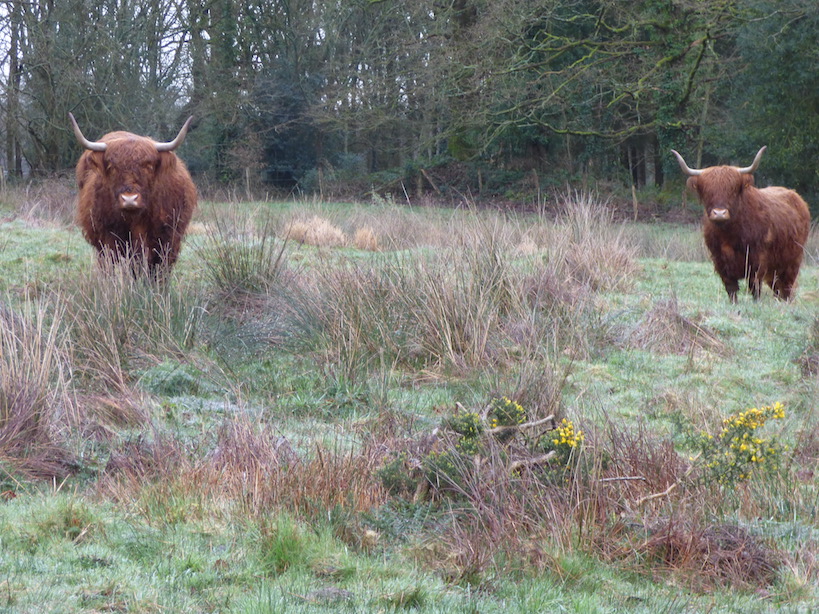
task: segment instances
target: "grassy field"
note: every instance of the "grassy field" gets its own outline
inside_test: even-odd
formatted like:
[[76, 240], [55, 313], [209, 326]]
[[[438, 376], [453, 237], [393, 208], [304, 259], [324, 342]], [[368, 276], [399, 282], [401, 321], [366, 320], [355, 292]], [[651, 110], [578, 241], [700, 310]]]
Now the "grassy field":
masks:
[[487, 210], [416, 208], [388, 203], [201, 203], [170, 284], [157, 287], [122, 271], [102, 271], [71, 219], [71, 189], [57, 185], [0, 196], [0, 611], [9, 612], [652, 612], [811, 612], [819, 608], [818, 509], [819, 240], [812, 236], [794, 302], [778, 303], [767, 290], [757, 303], [746, 294], [732, 306], [706, 257], [697, 225], [618, 223], [601, 196], [574, 193], [554, 200], [546, 214], [516, 215]]

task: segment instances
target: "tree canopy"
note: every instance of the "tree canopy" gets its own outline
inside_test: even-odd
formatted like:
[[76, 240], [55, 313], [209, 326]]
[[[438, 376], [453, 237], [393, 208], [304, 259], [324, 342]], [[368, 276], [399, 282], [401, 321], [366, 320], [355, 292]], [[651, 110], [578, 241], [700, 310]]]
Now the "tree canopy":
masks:
[[[580, 179], [607, 180], [637, 186], [662, 184], [666, 172], [677, 172], [667, 150], [677, 148], [698, 165], [744, 162], [762, 145], [768, 145], [762, 179], [798, 188], [810, 196], [819, 192], [816, 164], [819, 96], [819, 51], [814, 41], [819, 19], [809, 0], [769, 0], [701, 2], [693, 0], [329, 0], [1, 0], [0, 5], [1, 108], [5, 171], [10, 177], [69, 169], [78, 153], [66, 116], [70, 110], [92, 138], [117, 128], [164, 138], [173, 134], [190, 113], [196, 118], [184, 155], [193, 171], [219, 182], [245, 182], [288, 191], [364, 190], [386, 186], [442, 191], [451, 188], [500, 193], [525, 177], [557, 184]], [[426, 171], [448, 169], [437, 184]]]

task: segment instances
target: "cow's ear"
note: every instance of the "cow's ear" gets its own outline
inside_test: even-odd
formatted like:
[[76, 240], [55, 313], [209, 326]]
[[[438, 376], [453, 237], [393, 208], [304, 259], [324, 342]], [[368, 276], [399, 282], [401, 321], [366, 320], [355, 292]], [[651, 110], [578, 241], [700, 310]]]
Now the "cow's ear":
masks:
[[89, 166], [93, 167], [101, 171], [105, 171], [104, 160], [104, 152], [88, 151], [86, 159]]
[[753, 187], [755, 184], [754, 180], [754, 176], [751, 174], [746, 174], [743, 176], [742, 189], [744, 189], [748, 187]]
[[687, 188], [693, 192], [698, 193], [698, 176], [691, 176], [687, 179], [686, 184]]
[[165, 172], [171, 170], [174, 166], [176, 159], [174, 154], [170, 152], [164, 152], [159, 154], [158, 159], [156, 163], [156, 173]]
[[79, 160], [76, 169], [76, 176], [79, 189], [83, 189], [86, 183], [86, 179], [89, 173], [95, 174], [99, 174], [104, 172], [102, 153], [98, 152], [86, 151]]

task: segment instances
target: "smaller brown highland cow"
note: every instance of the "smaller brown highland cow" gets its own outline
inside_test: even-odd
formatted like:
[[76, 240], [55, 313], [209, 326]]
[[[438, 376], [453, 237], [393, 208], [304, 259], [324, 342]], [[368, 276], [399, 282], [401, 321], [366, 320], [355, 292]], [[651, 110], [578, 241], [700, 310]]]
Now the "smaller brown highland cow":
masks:
[[161, 277], [176, 263], [184, 235], [197, 203], [197, 192], [188, 170], [173, 151], [184, 141], [192, 118], [188, 119], [174, 140], [164, 143], [123, 131], [110, 132], [94, 143], [84, 137], [73, 115], [69, 113], [75, 135], [86, 150], [77, 163], [76, 176], [79, 189], [77, 220], [87, 241], [97, 249], [100, 261], [108, 257], [115, 259], [131, 258], [135, 269], [145, 268], [153, 277]]
[[781, 187], [755, 188], [753, 176], [767, 147], [761, 147], [750, 167], [718, 166], [701, 169], [690, 169], [678, 151], [672, 150], [683, 172], [688, 176], [687, 187], [696, 193], [705, 211], [703, 223], [704, 238], [715, 267], [732, 302], [736, 302], [740, 279], [746, 279], [754, 299], [759, 299], [762, 281], [770, 286], [776, 297], [787, 300], [792, 296], [803, 256], [803, 249], [808, 237], [811, 219], [807, 204], [795, 191]]

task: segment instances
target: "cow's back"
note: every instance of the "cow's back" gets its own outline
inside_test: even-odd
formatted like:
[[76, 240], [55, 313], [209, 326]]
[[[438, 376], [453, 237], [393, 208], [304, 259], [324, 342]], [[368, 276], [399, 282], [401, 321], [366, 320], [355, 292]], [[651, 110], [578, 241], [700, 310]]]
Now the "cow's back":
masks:
[[782, 240], [796, 241], [800, 246], [804, 246], [809, 234], [811, 219], [810, 212], [807, 204], [798, 193], [790, 189], [776, 186], [763, 188], [758, 191], [761, 197], [759, 206], [763, 207], [769, 226], [774, 235]]

